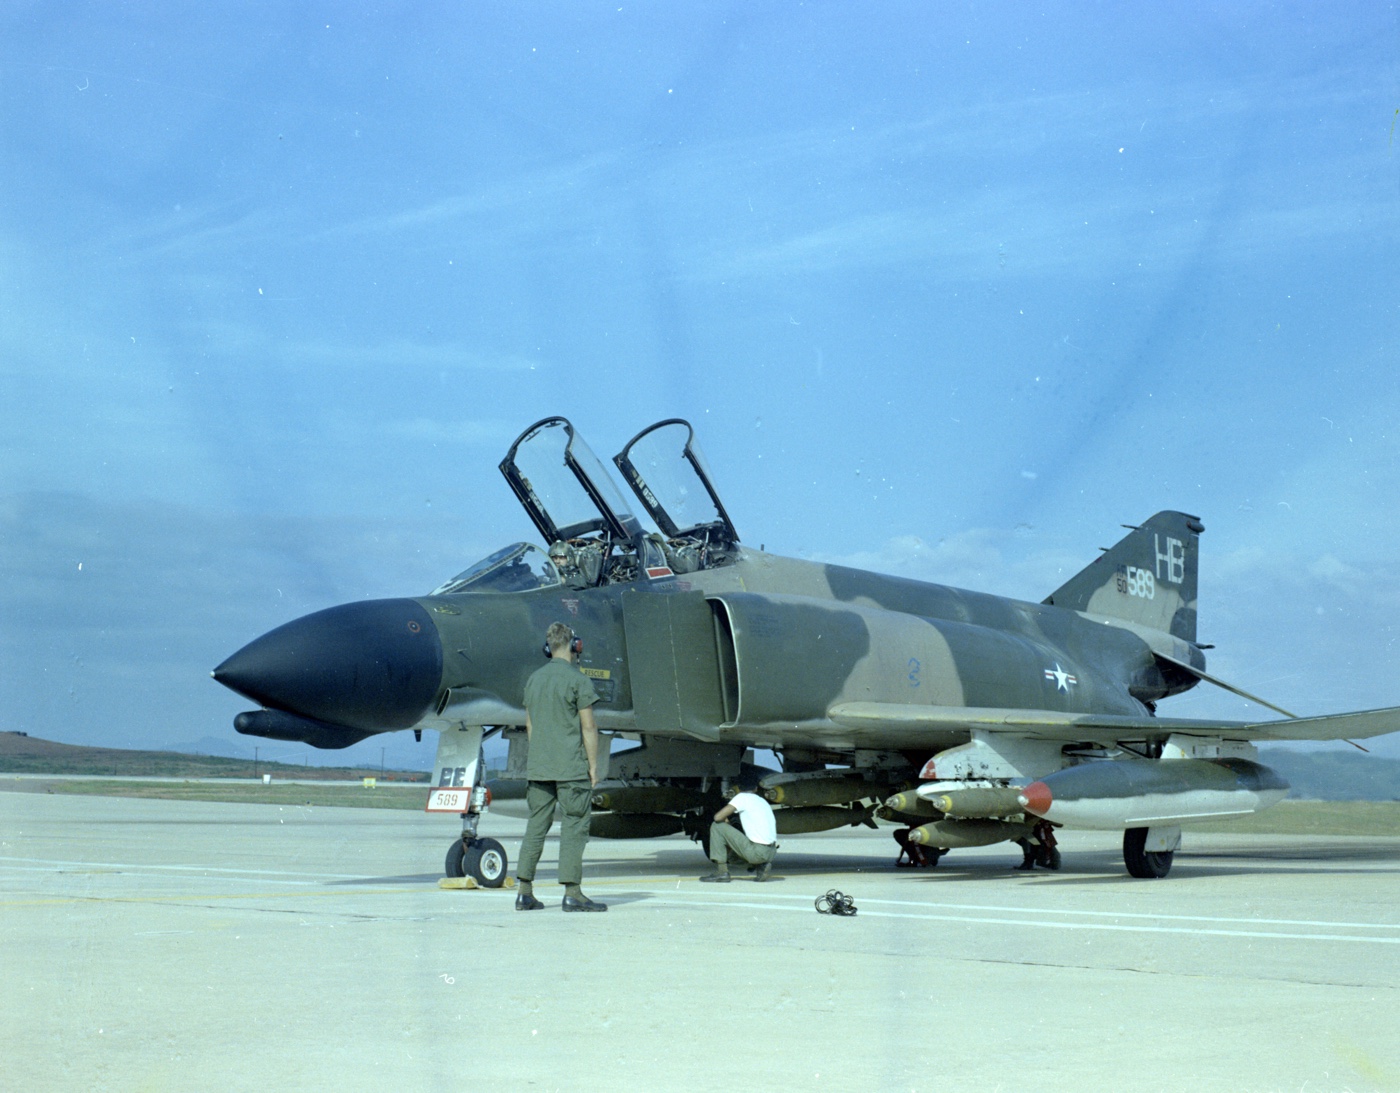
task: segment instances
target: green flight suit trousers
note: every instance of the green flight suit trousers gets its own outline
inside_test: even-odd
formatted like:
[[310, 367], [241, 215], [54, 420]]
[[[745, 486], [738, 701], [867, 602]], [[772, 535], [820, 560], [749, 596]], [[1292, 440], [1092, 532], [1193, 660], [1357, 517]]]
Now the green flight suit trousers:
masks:
[[558, 871], [559, 884], [581, 884], [583, 854], [589, 835], [592, 787], [588, 779], [567, 781], [531, 781], [527, 783], [526, 799], [529, 817], [517, 864], [517, 878], [532, 883], [545, 839], [553, 823], [556, 805], [562, 814]]
[[727, 871], [729, 862], [739, 860], [755, 865], [773, 861], [777, 850], [777, 845], [755, 843], [736, 827], [725, 822], [713, 823], [710, 828], [709, 855], [720, 871]]

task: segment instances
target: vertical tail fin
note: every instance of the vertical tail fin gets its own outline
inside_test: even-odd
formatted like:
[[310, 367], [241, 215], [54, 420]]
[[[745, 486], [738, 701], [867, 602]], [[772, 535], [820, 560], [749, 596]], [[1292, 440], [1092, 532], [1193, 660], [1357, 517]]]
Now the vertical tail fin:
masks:
[[1116, 618], [1169, 633], [1185, 641], [1196, 641], [1198, 536], [1205, 529], [1198, 517], [1167, 510], [1153, 516], [1050, 595], [1043, 603], [1091, 614]]

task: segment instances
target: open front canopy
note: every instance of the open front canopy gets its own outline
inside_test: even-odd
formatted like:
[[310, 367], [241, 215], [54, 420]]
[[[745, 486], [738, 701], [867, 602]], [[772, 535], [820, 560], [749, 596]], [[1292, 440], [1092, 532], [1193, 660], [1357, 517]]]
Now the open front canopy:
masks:
[[528, 428], [514, 443], [499, 467], [547, 543], [576, 538], [598, 532], [608, 539], [631, 542], [642, 534], [641, 527], [605, 467], [564, 417], [543, 419]]

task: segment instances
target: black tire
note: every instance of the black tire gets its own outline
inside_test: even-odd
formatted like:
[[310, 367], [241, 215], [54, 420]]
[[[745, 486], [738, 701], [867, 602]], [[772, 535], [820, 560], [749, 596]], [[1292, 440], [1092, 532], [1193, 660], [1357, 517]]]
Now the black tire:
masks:
[[1125, 866], [1132, 877], [1143, 879], [1159, 879], [1167, 876], [1172, 864], [1174, 852], [1149, 852], [1145, 850], [1146, 838], [1148, 829], [1143, 827], [1125, 829], [1123, 843], [1123, 854]]
[[459, 838], [454, 839], [447, 852], [445, 863], [445, 875], [450, 878], [459, 878], [465, 875], [462, 866], [464, 851], [463, 839]]
[[1062, 856], [1058, 848], [1050, 848], [1044, 859], [1040, 864], [1045, 868], [1052, 871], [1057, 871], [1061, 868], [1062, 862]]
[[465, 849], [461, 860], [462, 876], [472, 876], [481, 886], [488, 888], [499, 888], [504, 884], [508, 870], [508, 857], [502, 845], [493, 838], [476, 839]]

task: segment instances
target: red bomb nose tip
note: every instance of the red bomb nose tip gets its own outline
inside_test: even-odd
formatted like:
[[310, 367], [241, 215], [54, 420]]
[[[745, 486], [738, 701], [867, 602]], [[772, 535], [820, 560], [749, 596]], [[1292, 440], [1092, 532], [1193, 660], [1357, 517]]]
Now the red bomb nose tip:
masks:
[[1039, 815], [1044, 815], [1050, 808], [1053, 798], [1050, 788], [1042, 781], [1037, 781], [1023, 788], [1018, 798], [1020, 804], [1029, 812]]

